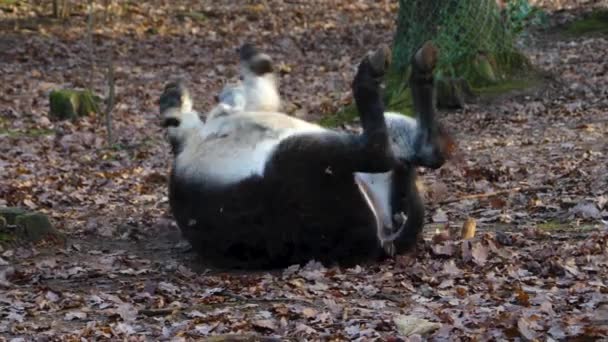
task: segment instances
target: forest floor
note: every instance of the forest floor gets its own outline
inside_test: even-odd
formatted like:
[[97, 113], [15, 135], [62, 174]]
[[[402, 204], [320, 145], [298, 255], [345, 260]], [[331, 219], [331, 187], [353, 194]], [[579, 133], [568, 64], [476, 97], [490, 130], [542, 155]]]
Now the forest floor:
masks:
[[[49, 19], [50, 2], [0, 1], [0, 206], [19, 206], [46, 213], [67, 239], [66, 244], [8, 245], [0, 248], [0, 341], [108, 339], [151, 340], [195, 340], [217, 334], [217, 340], [296, 339], [323, 340], [522, 339], [589, 341], [608, 337], [608, 36], [604, 33], [571, 35], [559, 27], [606, 3], [590, 1], [560, 1], [568, 6], [563, 11], [546, 4], [551, 27], [530, 33], [523, 50], [546, 77], [542, 86], [473, 103], [458, 111], [441, 111], [441, 118], [459, 144], [455, 157], [438, 171], [421, 170], [428, 210], [426, 237], [416, 257], [404, 256], [379, 264], [346, 269], [324, 267], [316, 263], [270, 272], [226, 272], [204, 269], [182, 240], [168, 210], [167, 179], [171, 157], [159, 120], [156, 102], [166, 81], [178, 75], [189, 79], [197, 109], [210, 108], [223, 83], [237, 79], [235, 48], [246, 41], [256, 43], [279, 63], [282, 95], [287, 113], [312, 120], [335, 112], [351, 101], [349, 84], [358, 61], [366, 51], [392, 40], [398, 1], [268, 0], [273, 16], [258, 2], [220, 1], [201, 6], [192, 1], [153, 1], [114, 4], [105, 23], [103, 7], [96, 8], [93, 52], [86, 43], [86, 9], [78, 7], [65, 22]], [[72, 123], [51, 121], [48, 116], [48, 91], [61, 87], [84, 87], [90, 83], [93, 57], [92, 87], [102, 95], [106, 92], [105, 74], [110, 48], [114, 51], [117, 103], [113, 114], [115, 144], [108, 148], [102, 115]], [[473, 240], [446, 239], [444, 232], [458, 230], [469, 216], [477, 221], [478, 233]]]

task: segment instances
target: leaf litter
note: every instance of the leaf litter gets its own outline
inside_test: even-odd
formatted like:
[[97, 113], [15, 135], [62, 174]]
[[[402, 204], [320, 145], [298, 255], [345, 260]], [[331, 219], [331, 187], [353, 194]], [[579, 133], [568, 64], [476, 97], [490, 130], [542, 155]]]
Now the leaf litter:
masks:
[[[474, 103], [459, 111], [440, 113], [458, 142], [462, 156], [437, 171], [421, 170], [428, 207], [427, 232], [415, 256], [402, 256], [379, 264], [358, 266], [351, 269], [327, 268], [315, 262], [275, 272], [221, 272], [206, 269], [181, 239], [169, 212], [166, 186], [170, 153], [156, 114], [156, 100], [169, 76], [182, 75], [189, 79], [198, 109], [208, 108], [222, 85], [237, 78], [234, 48], [245, 40], [258, 44], [280, 63], [281, 88], [287, 113], [312, 120], [333, 113], [352, 101], [349, 86], [357, 59], [375, 42], [391, 42], [398, 4], [394, 1], [270, 1], [274, 24], [264, 20], [267, 8], [235, 1], [202, 4], [191, 2], [131, 2], [115, 12], [109, 24], [96, 26], [94, 36], [96, 57], [92, 88], [101, 94], [105, 91], [103, 61], [111, 45], [115, 48], [117, 106], [113, 114], [118, 145], [107, 148], [101, 115], [74, 122], [55, 122], [48, 119], [48, 92], [57, 87], [84, 87], [88, 81], [89, 56], [84, 5], [76, 4], [68, 26], [34, 19], [30, 13], [49, 13], [49, 6], [22, 2], [0, 12], [1, 45], [14, 47], [0, 51], [0, 205], [20, 206], [45, 212], [69, 239], [67, 245], [4, 246], [0, 253], [0, 335], [14, 340], [47, 337], [58, 340], [92, 339], [193, 340], [211, 336], [269, 337], [313, 340], [490, 339], [537, 339], [547, 335], [556, 340], [608, 337], [608, 224], [608, 116], [608, 79], [603, 52], [608, 49], [606, 36], [562, 37], [536, 31], [539, 43], [524, 48], [533, 63], [558, 78], [540, 89], [487, 103]], [[567, 0], [573, 10], [549, 12], [555, 22], [571, 20], [591, 5]], [[465, 241], [451, 231], [470, 218], [476, 219], [475, 237]], [[182, 15], [184, 8], [201, 16]], [[99, 20], [104, 9], [96, 7]]]

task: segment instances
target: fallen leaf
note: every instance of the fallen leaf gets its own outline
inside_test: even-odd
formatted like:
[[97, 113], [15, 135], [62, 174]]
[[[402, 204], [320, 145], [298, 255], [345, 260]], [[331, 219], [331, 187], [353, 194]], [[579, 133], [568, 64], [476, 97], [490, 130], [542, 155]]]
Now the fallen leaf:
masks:
[[443, 267], [442, 274], [453, 276], [460, 276], [463, 274], [462, 270], [457, 267], [454, 261], [455, 260], [449, 260], [444, 263]]
[[476, 228], [476, 222], [474, 218], [470, 217], [464, 222], [461, 233], [461, 239], [468, 240], [466, 239], [471, 239], [475, 236]]
[[472, 260], [473, 256], [472, 257], [471, 245], [471, 241], [463, 241], [461, 245], [461, 251], [462, 259], [464, 262], [468, 262]]
[[15, 271], [14, 267], [13, 267], [7, 266], [9, 267], [4, 267], [0, 268], [0, 287], [7, 287], [7, 288], [12, 286], [10, 279], [15, 273]]
[[448, 222], [448, 217], [446, 212], [440, 208], [438, 209], [437, 209], [435, 213], [432, 217], [433, 222], [438, 223], [443, 223]]
[[136, 320], [138, 314], [138, 310], [132, 305], [128, 303], [124, 303], [120, 305], [117, 307], [116, 312], [125, 322], [131, 322]]
[[315, 318], [318, 314], [317, 310], [316, 310], [312, 308], [304, 308], [302, 311], [302, 313], [304, 317], [309, 319], [311, 318]]
[[569, 211], [569, 215], [572, 216], [580, 217], [584, 219], [601, 219], [601, 211], [597, 208], [596, 204], [589, 202], [584, 202], [578, 204]]
[[483, 266], [486, 262], [488, 257], [489, 249], [484, 245], [480, 243], [476, 243], [473, 247], [471, 252], [473, 259], [474, 262], [480, 266]]
[[451, 241], [444, 241], [444, 242], [432, 245], [431, 247], [434, 254], [438, 256], [448, 256], [448, 257], [453, 255], [455, 251], [455, 247], [453, 242]]
[[556, 324], [555, 324], [551, 326], [552, 327], [548, 330], [548, 334], [552, 336], [554, 338], [558, 340], [562, 340], [566, 338], [567, 336], [565, 332], [560, 325]]
[[522, 316], [517, 322], [517, 326], [518, 330], [522, 337], [529, 341], [531, 341], [535, 339], [537, 334], [536, 333], [536, 332], [531, 329], [531, 323], [529, 320]]
[[81, 320], [86, 318], [87, 316], [88, 315], [84, 312], [80, 311], [71, 311], [67, 313], [66, 313], [64, 317], [65, 320], [69, 321], [79, 319]]
[[415, 316], [410, 316], [400, 315], [394, 318], [394, 322], [397, 327], [398, 333], [404, 336], [410, 336], [416, 334], [423, 336], [431, 333], [440, 328], [441, 324], [429, 321], [425, 319], [419, 318]]
[[450, 230], [445, 228], [443, 229], [436, 229], [434, 234], [432, 238], [433, 243], [437, 244], [446, 241], [450, 240], [451, 238]]
[[274, 321], [272, 320], [266, 319], [264, 320], [259, 320], [253, 321], [253, 326], [258, 329], [263, 330], [275, 331], [276, 329], [276, 325]]
[[454, 285], [454, 279], [450, 278], [442, 281], [438, 286], [439, 289], [443, 289], [453, 287]]
[[520, 288], [517, 288], [516, 291], [516, 298], [519, 304], [523, 306], [528, 307], [530, 306], [530, 299], [528, 294]]

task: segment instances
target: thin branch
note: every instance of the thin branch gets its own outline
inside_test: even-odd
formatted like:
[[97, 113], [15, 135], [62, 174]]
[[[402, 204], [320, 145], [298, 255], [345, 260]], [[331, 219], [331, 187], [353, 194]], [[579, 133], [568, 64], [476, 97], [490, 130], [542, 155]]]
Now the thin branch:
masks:
[[144, 309], [138, 311], [143, 315], [151, 317], [156, 316], [164, 316], [182, 313], [195, 310], [200, 311], [210, 311], [219, 308], [228, 307], [241, 306], [253, 303], [291, 303], [317, 307], [319, 306], [314, 303], [303, 299], [281, 298], [248, 298], [229, 291], [223, 291], [217, 294], [222, 295], [226, 297], [231, 298], [236, 301], [228, 301], [220, 303], [204, 304], [196, 304], [186, 307], [154, 309]]
[[492, 192], [480, 194], [475, 194], [462, 196], [458, 198], [453, 199], [449, 199], [439, 202], [440, 205], [443, 205], [471, 199], [479, 199], [508, 194], [518, 192], [528, 193], [531, 192], [537, 192], [551, 189], [551, 187], [545, 186], [541, 186], [537, 187], [533, 187], [527, 188], [517, 187], [510, 189], [503, 190]]
[[111, 113], [114, 106], [115, 96], [114, 68], [114, 52], [114, 48], [111, 43], [110, 48], [108, 55], [108, 66], [107, 75], [108, 91], [107, 104], [105, 114], [105, 118], [107, 133], [107, 142], [110, 147], [113, 143], [112, 126], [112, 122]]
[[104, 3], [104, 9], [103, 22], [106, 23], [107, 23], [109, 18], [109, 14], [110, 8], [112, 4], [112, 0], [105, 0]]
[[53, 17], [55, 18], [59, 18], [59, 0], [53, 0], [52, 4], [53, 6]]
[[87, 34], [87, 43], [89, 47], [89, 57], [90, 65], [88, 85], [89, 90], [93, 91], [93, 83], [95, 63], [94, 60], [93, 31], [94, 20], [93, 15], [94, 0], [88, 0], [88, 11]]

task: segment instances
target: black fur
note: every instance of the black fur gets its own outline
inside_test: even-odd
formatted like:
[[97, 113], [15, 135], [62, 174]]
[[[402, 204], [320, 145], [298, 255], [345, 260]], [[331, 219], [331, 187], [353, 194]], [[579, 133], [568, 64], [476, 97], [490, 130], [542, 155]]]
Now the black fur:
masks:
[[169, 127], [177, 127], [180, 125], [180, 121], [176, 118], [166, 118], [168, 119], [164, 119], [161, 125], [161, 126], [166, 128]]
[[[427, 167], [432, 169], [436, 169], [442, 166], [446, 160], [446, 152], [442, 143], [438, 123], [436, 119], [435, 96], [433, 71], [436, 60], [436, 56], [426, 56], [424, 62], [416, 61], [416, 53], [411, 60], [412, 70], [410, 81], [410, 86], [415, 109], [419, 121], [420, 129], [420, 133], [414, 144], [414, 148], [416, 154], [412, 163], [416, 165]], [[431, 50], [428, 46], [423, 46], [420, 51], [424, 49], [431, 54], [437, 53], [435, 49]]]
[[260, 53], [252, 44], [246, 43], [239, 48], [239, 55], [241, 62], [248, 63], [249, 65], [249, 69], [255, 74], [260, 76], [269, 73], [273, 73], [273, 64], [269, 57]]
[[[416, 187], [416, 168], [409, 165], [401, 164], [396, 166], [393, 170], [391, 201], [393, 213], [404, 213], [408, 216], [405, 223], [404, 232], [395, 241], [396, 253], [399, 254], [405, 252], [414, 248], [422, 230], [424, 223], [424, 205]], [[398, 227], [400, 223], [393, 220], [394, 225]]]
[[171, 82], [166, 85], [164, 91], [161, 95], [159, 102], [160, 113], [164, 113], [167, 109], [181, 106], [182, 97], [189, 97], [189, 91], [184, 81], [180, 80], [175, 82]]
[[255, 73], [256, 75], [261, 76], [273, 72], [273, 65], [271, 60], [259, 58], [250, 62], [250, 67], [251, 71]]
[[255, 56], [259, 54], [259, 52], [255, 47], [255, 46], [249, 43], [245, 43], [238, 49], [239, 57], [241, 61], [248, 61], [252, 59]]
[[339, 176], [320, 172], [313, 177], [302, 177], [302, 173], [297, 173], [300, 178], [279, 176], [251, 177], [236, 184], [221, 188], [208, 188], [172, 178], [170, 196], [174, 214], [185, 236], [204, 259], [214, 265], [222, 267], [258, 269], [265, 268], [278, 268], [315, 259], [330, 264], [354, 265], [379, 256], [380, 251], [373, 226], [374, 220], [354, 184]]
[[[360, 65], [352, 87], [363, 128], [362, 135], [335, 132], [296, 135], [281, 141], [266, 164], [263, 176], [251, 176], [234, 184], [219, 186], [207, 183], [200, 179], [181, 179], [173, 172], [171, 176], [169, 194], [172, 211], [184, 235], [204, 259], [213, 265], [221, 267], [258, 269], [283, 267], [315, 259], [329, 265], [336, 263], [346, 267], [383, 257], [385, 253], [378, 242], [375, 218], [354, 180], [354, 172], [375, 173], [393, 171], [391, 198], [393, 213], [404, 212], [408, 216], [404, 231], [394, 242], [398, 253], [406, 251], [414, 245], [423, 225], [424, 207], [415, 187], [416, 170], [413, 165], [397, 162], [392, 153], [384, 117], [384, 106], [381, 99], [380, 83], [384, 70], [379, 70], [366, 59]], [[417, 108], [423, 111], [429, 110], [424, 91], [417, 103]]]

